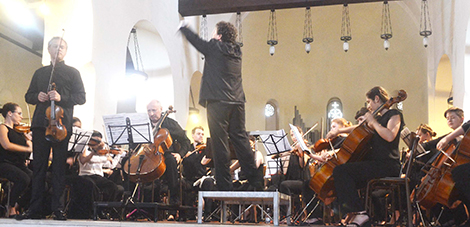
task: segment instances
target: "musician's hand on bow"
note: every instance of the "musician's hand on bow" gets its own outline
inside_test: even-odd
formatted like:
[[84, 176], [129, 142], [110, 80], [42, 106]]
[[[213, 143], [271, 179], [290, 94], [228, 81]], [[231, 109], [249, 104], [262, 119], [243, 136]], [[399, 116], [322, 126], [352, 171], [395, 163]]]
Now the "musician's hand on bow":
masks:
[[175, 158], [177, 163], [180, 163], [181, 161], [181, 155], [178, 153], [171, 153]]
[[331, 139], [336, 138], [339, 133], [340, 135], [339, 129], [337, 128], [333, 128], [335, 129], [331, 129], [328, 133], [327, 132], [326, 139]]
[[448, 144], [447, 137], [442, 138], [439, 142], [438, 142], [436, 146], [437, 150], [443, 150], [447, 145]]
[[49, 101], [49, 95], [43, 92], [40, 92], [38, 95], [38, 99], [40, 102], [44, 102]]
[[55, 90], [52, 90], [48, 92], [49, 99], [52, 101], [56, 101], [59, 102], [61, 101], [61, 97], [59, 93]]

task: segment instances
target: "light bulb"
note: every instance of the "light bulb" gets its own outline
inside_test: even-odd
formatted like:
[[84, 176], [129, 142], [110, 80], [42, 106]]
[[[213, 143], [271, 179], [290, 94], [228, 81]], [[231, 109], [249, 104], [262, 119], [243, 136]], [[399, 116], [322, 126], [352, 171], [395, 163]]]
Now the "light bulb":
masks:
[[269, 49], [269, 52], [272, 57], [275, 52], [275, 48], [272, 44]]
[[343, 44], [343, 49], [346, 53], [349, 49], [349, 43], [345, 41]]
[[384, 46], [385, 50], [388, 50], [390, 47], [390, 43], [388, 39], [385, 39], [384, 42]]
[[429, 43], [428, 37], [426, 36], [424, 37], [423, 38], [423, 44], [426, 49]]
[[310, 43], [306, 43], [305, 47], [305, 51], [308, 53], [311, 51], [311, 47]]

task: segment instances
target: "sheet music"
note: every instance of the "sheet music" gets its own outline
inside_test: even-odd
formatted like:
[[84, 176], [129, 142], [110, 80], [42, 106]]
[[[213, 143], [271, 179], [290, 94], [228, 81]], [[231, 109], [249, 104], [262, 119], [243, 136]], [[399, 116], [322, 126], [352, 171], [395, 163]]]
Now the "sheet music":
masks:
[[303, 150], [301, 151], [310, 151], [306, 145], [304, 141], [302, 136], [298, 130], [297, 127], [291, 124], [289, 124], [290, 127], [294, 135], [294, 136], [297, 140], [298, 144], [299, 144], [301, 149]]
[[273, 133], [267, 134], [259, 134], [265, 148], [267, 155], [277, 154], [278, 152], [280, 153], [292, 150], [292, 149], [286, 136], [284, 129], [282, 129], [277, 131], [273, 131]]
[[73, 127], [72, 130], [72, 134], [69, 141], [68, 148], [69, 151], [74, 152], [80, 153], [84, 150], [90, 139], [93, 132], [94, 131], [88, 131], [77, 127]]
[[126, 126], [126, 118], [130, 118], [130, 123], [132, 127], [132, 134], [133, 140], [135, 144], [144, 143], [153, 143], [153, 139], [150, 121], [147, 113], [120, 113], [122, 114], [107, 115], [103, 116], [104, 126], [105, 124], [106, 135], [111, 145], [122, 144], [129, 144], [128, 137]]

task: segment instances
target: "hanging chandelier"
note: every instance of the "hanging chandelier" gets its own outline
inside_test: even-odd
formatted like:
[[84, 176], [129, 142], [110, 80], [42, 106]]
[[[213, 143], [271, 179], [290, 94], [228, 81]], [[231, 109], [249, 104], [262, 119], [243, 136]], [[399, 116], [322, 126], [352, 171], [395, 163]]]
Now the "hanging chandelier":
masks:
[[278, 44], [277, 35], [276, 15], [274, 8], [270, 13], [268, 28], [267, 44], [270, 46], [269, 51], [270, 55], [273, 56], [275, 52], [275, 48], [274, 46]]
[[427, 47], [429, 43], [428, 38], [432, 33], [431, 26], [431, 22], [429, 12], [428, 1], [426, 0], [422, 0], [421, 4], [421, 8], [420, 27], [420, 35], [423, 36], [423, 44], [425, 48]]
[[243, 42], [242, 31], [241, 14], [240, 12], [237, 12], [236, 19], [236, 23], [235, 25], [238, 31], [237, 40], [236, 42], [241, 46], [239, 47], [243, 47]]
[[305, 15], [304, 28], [303, 37], [302, 41], [305, 43], [305, 50], [307, 53], [308, 54], [310, 52], [311, 48], [310, 43], [312, 43], [314, 39], [313, 38], [313, 32], [311, 16], [311, 11], [310, 7], [307, 7], [305, 11]]
[[348, 4], [343, 4], [342, 17], [341, 36], [340, 41], [341, 39], [344, 43], [343, 44], [343, 49], [346, 53], [349, 49], [349, 45], [348, 41], [352, 40], [350, 23], [349, 10]]
[[389, 5], [387, 0], [385, 0], [383, 5], [382, 12], [382, 17], [381, 38], [384, 39], [384, 46], [385, 50], [388, 50], [390, 46], [389, 38], [390, 40], [392, 37], [392, 28], [390, 14], [390, 10]]

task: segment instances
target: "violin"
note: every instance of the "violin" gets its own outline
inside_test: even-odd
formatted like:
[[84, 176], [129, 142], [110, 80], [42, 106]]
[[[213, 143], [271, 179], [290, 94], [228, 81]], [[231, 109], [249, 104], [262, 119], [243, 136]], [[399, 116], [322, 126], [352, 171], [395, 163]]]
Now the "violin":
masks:
[[[45, 136], [46, 140], [50, 141], [51, 142], [59, 142], [63, 141], [66, 137], [67, 135], [67, 131], [65, 127], [62, 123], [62, 119], [64, 116], [64, 110], [59, 106], [55, 105], [55, 101], [51, 100], [51, 104], [46, 110], [46, 117], [48, 118], [49, 122], [48, 126], [47, 126]], [[51, 89], [49, 90], [55, 90], [56, 88], [55, 82], [51, 84]]]
[[187, 153], [184, 157], [184, 158], [188, 157], [194, 153], [204, 150], [206, 148], [206, 144], [201, 144], [197, 145], [195, 150], [192, 151]]
[[313, 149], [316, 153], [321, 152], [323, 150], [329, 150], [333, 149], [332, 143], [333, 144], [337, 142], [338, 137], [336, 137], [332, 139], [320, 139], [314, 144]]
[[22, 133], [30, 133], [31, 131], [30, 126], [22, 125], [14, 125], [13, 129], [17, 132]]
[[106, 149], [105, 144], [102, 140], [95, 138], [90, 138], [90, 140], [88, 143], [88, 145], [93, 147], [97, 146], [96, 148], [92, 148], [96, 153], [100, 155], [113, 154], [119, 154], [121, 149], [112, 147], [111, 148], [107, 148]]

